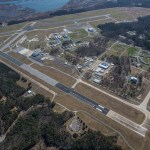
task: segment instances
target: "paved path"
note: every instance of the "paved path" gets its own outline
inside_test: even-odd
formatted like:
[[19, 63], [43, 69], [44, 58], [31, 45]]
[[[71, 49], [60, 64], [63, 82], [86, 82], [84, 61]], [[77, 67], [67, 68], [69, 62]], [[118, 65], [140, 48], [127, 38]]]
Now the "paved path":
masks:
[[120, 124], [133, 131], [139, 134], [144, 137], [145, 137], [145, 135], [147, 131], [146, 127], [144, 127], [141, 125], [139, 125], [132, 121], [126, 118], [111, 110], [110, 110], [108, 114], [107, 115], [108, 117], [114, 120]]
[[14, 42], [16, 41], [14, 40], [16, 40], [26, 32], [24, 31], [21, 32], [10, 41], [3, 46], [0, 50], [1, 51], [2, 51], [7, 48]]
[[139, 105], [139, 108], [146, 109], [147, 107], [147, 105], [150, 100], [150, 90], [149, 92], [142, 103]]

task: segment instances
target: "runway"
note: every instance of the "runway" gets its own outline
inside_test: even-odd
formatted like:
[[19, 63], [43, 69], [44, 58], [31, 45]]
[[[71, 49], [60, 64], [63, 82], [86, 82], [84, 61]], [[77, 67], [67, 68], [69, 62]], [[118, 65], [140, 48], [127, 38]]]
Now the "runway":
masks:
[[109, 111], [109, 109], [97, 103], [93, 100], [88, 98], [89, 97], [86, 97], [75, 91], [71, 88], [69, 88], [64, 85], [60, 83], [59, 83], [54, 86], [66, 93], [69, 94], [74, 97], [78, 100], [87, 104], [91, 106], [97, 110], [105, 115], [107, 115], [107, 114]]
[[54, 79], [33, 68], [32, 67], [25, 64], [24, 64], [18, 60], [14, 58], [8, 54], [6, 54], [2, 52], [0, 52], [0, 57], [2, 57], [10, 61], [18, 66], [24, 70], [35, 76], [49, 84], [53, 86], [66, 93], [72, 95], [70, 96], [74, 97], [81, 102], [83, 102], [89, 105], [105, 115], [109, 112], [109, 109], [95, 102], [94, 100], [90, 99], [87, 97], [73, 90], [73, 89], [66, 86], [60, 83]]

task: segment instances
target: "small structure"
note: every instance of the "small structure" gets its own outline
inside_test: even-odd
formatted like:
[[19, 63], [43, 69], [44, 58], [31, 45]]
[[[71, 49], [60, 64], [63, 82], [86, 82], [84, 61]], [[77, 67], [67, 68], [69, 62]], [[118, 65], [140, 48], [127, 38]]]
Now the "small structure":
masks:
[[97, 79], [93, 79], [94, 82], [98, 84], [102, 81], [101, 80], [96, 78]]
[[94, 75], [99, 77], [104, 75], [100, 72], [95, 72], [95, 74]]
[[135, 36], [136, 35], [136, 31], [129, 31], [126, 33], [132, 36]]
[[32, 53], [32, 57], [37, 57], [39, 54], [40, 53], [34, 52]]
[[110, 65], [106, 62], [102, 62], [104, 63], [99, 64], [99, 67], [106, 70], [107, 69], [108, 69]]
[[137, 84], [138, 80], [138, 78], [132, 76], [130, 79], [130, 80], [133, 84]]
[[90, 28], [88, 28], [89, 33], [90, 32], [94, 32], [94, 30], [91, 26]]
[[99, 73], [101, 70], [101, 68], [99, 67], [94, 71], [97, 73]]
[[30, 94], [33, 92], [30, 90], [29, 89], [27, 93]]
[[69, 129], [73, 132], [79, 132], [81, 129], [81, 125], [78, 119], [76, 118], [74, 118], [69, 126]]

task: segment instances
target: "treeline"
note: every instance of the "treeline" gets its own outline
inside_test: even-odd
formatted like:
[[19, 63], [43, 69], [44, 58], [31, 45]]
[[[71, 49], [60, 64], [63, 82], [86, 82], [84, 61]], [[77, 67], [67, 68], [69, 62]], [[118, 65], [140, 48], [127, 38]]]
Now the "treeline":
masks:
[[93, 38], [93, 41], [90, 41], [89, 45], [84, 45], [77, 48], [76, 51], [77, 56], [81, 57], [90, 56], [98, 56], [104, 52], [106, 50], [107, 46], [108, 39], [100, 36], [97, 36]]
[[[6, 150], [28, 150], [35, 146], [41, 139], [43, 139], [46, 146], [49, 147], [56, 147], [57, 149], [66, 150], [88, 150], [90, 149], [95, 150], [99, 149], [100, 150], [121, 150], [121, 148], [120, 147], [116, 145], [117, 137], [107, 137], [103, 135], [99, 132], [95, 132], [90, 130], [86, 131], [82, 137], [78, 137], [77, 139], [72, 137], [70, 133], [66, 131], [66, 129], [64, 125], [67, 120], [71, 117], [72, 117], [72, 113], [70, 112], [65, 112], [61, 114], [53, 113], [52, 108], [44, 107], [43, 108], [39, 108], [29, 113], [25, 116], [20, 118], [14, 127], [7, 136], [3, 144], [3, 148]], [[0, 145], [0, 148], [2, 148], [2, 145]]]
[[[137, 22], [118, 23], [107, 23], [103, 25], [101, 25], [97, 26], [101, 29], [102, 36], [103, 34], [106, 38], [115, 39], [119, 39], [120, 37], [120, 35], [125, 37], [123, 41], [129, 44], [134, 44], [134, 45], [142, 47], [149, 50], [150, 48], [150, 16], [146, 16], [144, 17], [140, 17]], [[135, 32], [133, 33], [135, 34], [130, 33], [129, 31]]]
[[0, 63], [0, 92], [2, 97], [2, 94], [7, 97], [14, 98], [21, 96], [26, 90], [23, 88], [19, 87], [16, 83], [20, 78], [20, 75], [8, 67], [2, 63]]
[[[60, 114], [54, 112], [53, 109], [55, 102], [51, 103], [49, 99], [44, 97], [43, 95], [37, 94], [31, 97], [21, 97], [23, 96], [15, 97], [10, 97], [14, 91], [11, 89], [9, 95], [5, 95], [6, 99], [0, 102], [0, 135], [4, 134], [16, 119], [21, 112], [24, 114], [18, 119], [16, 123], [7, 135], [4, 141], [0, 145], [0, 150], [28, 150], [32, 148], [42, 140], [47, 147], [55, 147], [62, 150], [87, 150], [91, 149], [94, 150], [98, 149], [107, 150], [120, 150], [121, 148], [116, 145], [117, 137], [107, 137], [103, 135], [99, 132], [94, 132], [90, 130], [83, 133], [81, 137], [72, 136], [66, 129], [65, 124], [74, 114], [72, 112], [66, 111]], [[4, 80], [8, 80], [11, 76], [13, 81], [5, 86], [12, 86], [13, 82], [17, 81], [20, 77], [18, 74], [9, 68], [2, 64], [1, 64], [3, 72], [0, 77], [1, 78], [2, 76]], [[17, 88], [22, 88], [18, 86]]]

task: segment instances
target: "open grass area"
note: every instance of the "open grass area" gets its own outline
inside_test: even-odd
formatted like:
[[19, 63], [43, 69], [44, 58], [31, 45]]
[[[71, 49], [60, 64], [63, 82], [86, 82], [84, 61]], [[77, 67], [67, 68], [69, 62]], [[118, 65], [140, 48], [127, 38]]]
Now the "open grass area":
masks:
[[13, 52], [9, 52], [9, 56], [10, 55], [15, 58], [28, 65], [32, 63], [33, 62], [29, 60], [24, 56], [18, 53]]
[[80, 29], [78, 30], [72, 31], [74, 32], [70, 34], [70, 36], [73, 41], [81, 40], [87, 37], [88, 35], [88, 34], [84, 29]]
[[25, 26], [28, 22], [23, 22], [25, 23], [21, 23], [13, 25], [2, 27], [0, 27], [0, 33], [8, 32], [13, 31], [19, 30]]
[[143, 51], [142, 55], [143, 54], [142, 60], [147, 64], [149, 64], [150, 63], [149, 54], [148, 56], [148, 51]]
[[44, 64], [47, 66], [56, 68], [64, 72], [73, 76], [78, 76], [79, 74], [77, 71], [63, 64], [54, 62], [53, 60], [44, 60]]
[[103, 94], [103, 93], [100, 92], [88, 86], [81, 83], [80, 83], [76, 86], [75, 90], [76, 90], [80, 93], [81, 93], [86, 96], [94, 100], [98, 103], [99, 103], [116, 112], [133, 121], [139, 124], [141, 124], [145, 118], [145, 115], [141, 112], [115, 99]]
[[127, 49], [128, 51], [129, 56], [134, 56], [138, 53], [139, 49], [135, 47], [130, 47]]
[[36, 64], [32, 64], [31, 66], [36, 69], [49, 76], [64, 84], [64, 85], [71, 86], [75, 83], [76, 80], [72, 78], [72, 77], [65, 74], [52, 68], [48, 67], [46, 67], [40, 66]]
[[111, 19], [101, 19], [94, 21], [90, 22], [90, 24], [96, 28], [97, 28], [98, 25], [107, 23], [111, 22], [115, 22]]
[[4, 43], [4, 41], [8, 39], [10, 36], [0, 36], [0, 44]]
[[[53, 17], [54, 18], [49, 18], [37, 21], [36, 25], [34, 25], [38, 28], [42, 28], [55, 27], [58, 22], [58, 25], [62, 26], [66, 24], [67, 25], [75, 22], [72, 21], [75, 19], [80, 19], [76, 21], [79, 22], [88, 22], [87, 17], [92, 17], [93, 18], [89, 18], [89, 21], [93, 20], [93, 21], [98, 19], [99, 18], [94, 18], [96, 16], [97, 16], [104, 15], [109, 14], [114, 18], [114, 22], [116, 20], [120, 21], [127, 20], [133, 20], [138, 17], [143, 15], [146, 14], [150, 13], [150, 9], [142, 8], [127, 8], [129, 9], [123, 8], [110, 8], [106, 9], [102, 9], [90, 11], [79, 13], [66, 15]], [[102, 16], [102, 20], [103, 18], [103, 16]], [[69, 21], [69, 22], [66, 21], [70, 20]], [[113, 21], [112, 18], [111, 20]], [[137, 12], [139, 13], [136, 13]]]
[[108, 135], [114, 135], [115, 134], [116, 136], [116, 133], [112, 130], [109, 128], [108, 128], [102, 124], [99, 123], [88, 115], [83, 112], [77, 112], [77, 114], [76, 114], [82, 121], [86, 123], [87, 126], [93, 130], [98, 131], [100, 131], [102, 134], [110, 136]]
[[148, 147], [150, 147], [150, 129], [149, 129], [144, 140], [143, 148], [141, 149], [146, 150], [147, 150]]
[[126, 51], [129, 46], [121, 43], [117, 43], [115, 44], [114, 44], [108, 52], [107, 54], [110, 56], [112, 55], [117, 56], [122, 56]]
[[34, 37], [36, 34], [40, 40], [44, 40], [45, 38], [45, 36], [47, 36], [52, 33], [60, 32], [65, 28], [63, 27], [55, 26], [55, 28], [53, 28], [42, 30], [37, 30], [25, 33], [25, 34], [29, 39]]
[[27, 79], [27, 82], [24, 82], [20, 80], [17, 81], [17, 84], [22, 87], [26, 89], [27, 89], [29, 83], [31, 83], [32, 88], [31, 89], [32, 91], [36, 90], [39, 86], [33, 82], [31, 80]]
[[63, 113], [65, 110], [63, 107], [57, 104], [56, 104], [53, 109], [54, 112], [59, 113]]
[[33, 91], [36, 93], [42, 94], [43, 95], [51, 100], [52, 100], [53, 96], [53, 94], [47, 91], [43, 88], [42, 87], [38, 87]]

